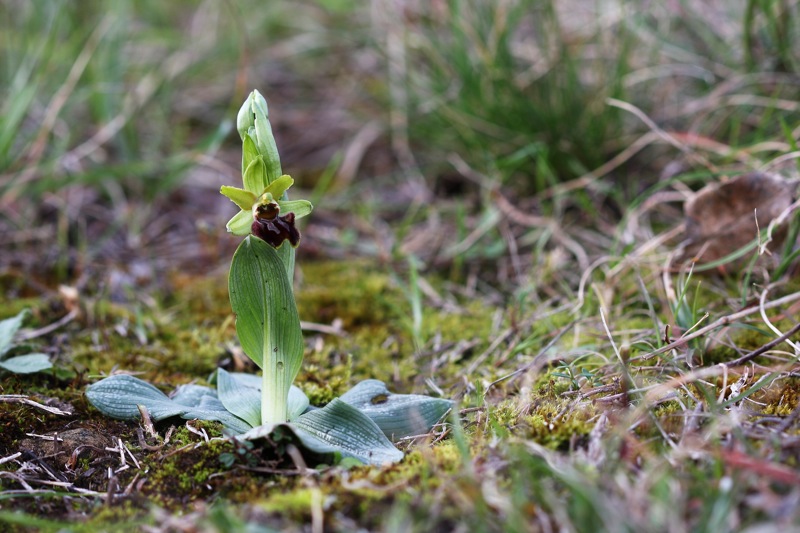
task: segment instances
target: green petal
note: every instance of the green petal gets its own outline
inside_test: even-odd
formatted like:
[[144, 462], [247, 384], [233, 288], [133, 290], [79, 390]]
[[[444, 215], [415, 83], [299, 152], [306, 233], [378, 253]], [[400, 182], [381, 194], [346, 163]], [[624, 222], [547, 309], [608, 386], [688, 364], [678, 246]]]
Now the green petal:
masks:
[[228, 186], [222, 186], [220, 190], [221, 194], [222, 194], [232, 201], [243, 210], [250, 210], [256, 201], [257, 197], [252, 193], [246, 190]]
[[271, 193], [274, 198], [281, 198], [286, 191], [291, 187], [294, 181], [289, 175], [282, 175], [271, 183], [264, 189], [263, 193]]
[[228, 232], [232, 233], [239, 236], [245, 236], [249, 234], [253, 221], [253, 216], [251, 210], [243, 210], [230, 219], [226, 226]]
[[249, 164], [244, 173], [243, 178], [245, 189], [255, 195], [260, 195], [263, 190], [267, 187], [268, 183], [265, 163], [262, 156], [258, 156]]
[[313, 208], [312, 204], [306, 200], [280, 201], [279, 199], [278, 203], [281, 210], [281, 215], [285, 215], [291, 212], [295, 214], [295, 218], [299, 219], [311, 213]]

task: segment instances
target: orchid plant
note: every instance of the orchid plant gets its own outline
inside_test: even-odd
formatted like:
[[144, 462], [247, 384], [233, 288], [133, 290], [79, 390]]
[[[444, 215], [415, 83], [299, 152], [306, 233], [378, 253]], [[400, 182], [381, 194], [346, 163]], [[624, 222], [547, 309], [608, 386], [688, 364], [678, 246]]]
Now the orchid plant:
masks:
[[237, 128], [243, 143], [242, 172], [243, 188], [223, 186], [220, 191], [241, 209], [226, 225], [228, 232], [244, 238], [233, 256], [229, 277], [229, 291], [238, 337], [244, 351], [262, 370], [261, 377], [216, 370], [216, 389], [195, 385], [182, 385], [170, 397], [152, 385], [130, 375], [120, 374], [106, 378], [88, 387], [86, 396], [93, 405], [109, 416], [131, 420], [140, 418], [143, 408], [155, 420], [178, 416], [188, 419], [216, 420], [222, 423], [233, 439], [257, 440], [287, 429], [306, 450], [322, 456], [349, 457], [372, 465], [398, 461], [404, 456], [389, 440], [427, 432], [453, 405], [449, 400], [419, 395], [392, 394], [381, 381], [365, 380], [322, 408], [311, 407], [305, 394], [293, 384], [302, 364], [304, 343], [293, 291], [295, 249], [301, 240], [296, 220], [310, 214], [313, 208], [307, 200], [288, 200], [287, 190], [294, 184], [292, 178], [282, 173], [278, 152], [269, 121], [267, 102], [258, 91], [252, 91], [238, 113]]

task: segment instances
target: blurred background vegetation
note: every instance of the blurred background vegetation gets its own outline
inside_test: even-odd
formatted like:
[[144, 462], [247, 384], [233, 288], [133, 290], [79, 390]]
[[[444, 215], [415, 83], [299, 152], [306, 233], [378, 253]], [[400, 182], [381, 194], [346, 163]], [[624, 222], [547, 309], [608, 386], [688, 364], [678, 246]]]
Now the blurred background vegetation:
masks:
[[[357, 498], [356, 508], [402, 527], [427, 494], [438, 494], [417, 530], [497, 530], [497, 508], [513, 531], [527, 531], [534, 518], [575, 531], [733, 531], [764, 516], [796, 521], [796, 436], [797, 360], [786, 354], [787, 392], [764, 400], [770, 411], [740, 418], [725, 395], [729, 381], [687, 392], [680, 407], [643, 394], [651, 384], [694, 373], [699, 345], [719, 343], [734, 356], [710, 350], [703, 371], [766, 345], [761, 336], [743, 343], [731, 333], [695, 338], [689, 349], [633, 365], [642, 408], [628, 409], [650, 417], [641, 441], [628, 440], [640, 425], [609, 401], [609, 455], [584, 462], [576, 452], [595, 443], [595, 393], [628, 397], [628, 356], [658, 349], [687, 331], [751, 305], [754, 290], [797, 290], [787, 266], [796, 260], [800, 217], [795, 210], [778, 269], [755, 268], [755, 241], [749, 266], [698, 282], [671, 260], [682, 234], [683, 202], [705, 184], [758, 169], [778, 172], [796, 183], [800, 121], [800, 8], [795, 0], [305, 0], [301, 1], [207, 0], [0, 0], [0, 319], [27, 305], [61, 318], [79, 296], [88, 317], [68, 334], [87, 343], [91, 372], [141, 365], [158, 371], [158, 383], [195, 379], [217, 367], [233, 336], [224, 277], [237, 241], [222, 229], [237, 208], [218, 193], [220, 185], [239, 183], [241, 147], [232, 121], [249, 90], [265, 94], [284, 170], [297, 180], [292, 192], [315, 203], [299, 249], [301, 294], [316, 302], [306, 320], [344, 324], [354, 334], [343, 348], [317, 337], [305, 369], [316, 401], [357, 375], [392, 372], [395, 386], [425, 388], [462, 400], [470, 443], [457, 423], [444, 447], [419, 448], [440, 458], [421, 460], [390, 514]], [[99, 302], [130, 303], [130, 319], [105, 323]], [[751, 439], [736, 434], [754, 419], [783, 428]], [[124, 342], [119, 361], [102, 340], [112, 328]], [[394, 498], [397, 478], [379, 473], [386, 490], [375, 493]], [[77, 403], [84, 384], [57, 386]], [[568, 451], [575, 464], [540, 448], [542, 443]], [[258, 486], [279, 494], [284, 488], [258, 479]], [[552, 431], [563, 415], [578, 424]], [[761, 324], [743, 321], [740, 329], [751, 335]], [[738, 447], [764, 456], [747, 462]], [[782, 328], [797, 315], [789, 307]], [[771, 481], [790, 479], [773, 492]]]
[[[65, 2], [3, 0], [0, 22], [0, 221], [3, 268], [31, 269], [69, 280], [105, 257], [130, 267], [148, 249], [145, 273], [160, 261], [185, 268], [218, 255], [220, 229], [233, 208], [215, 193], [220, 184], [238, 181], [238, 140], [231, 126], [239, 104], [253, 87], [266, 94], [285, 168], [319, 204], [307, 252], [338, 256], [355, 253], [389, 257], [410, 254], [447, 266], [471, 258], [494, 260], [506, 253], [491, 195], [502, 191], [522, 213], [544, 214], [567, 226], [573, 221], [615, 224], [648, 188], [676, 179], [695, 187], [711, 177], [753, 169], [796, 148], [798, 109], [797, 4], [788, 0], [558, 2], [551, 0], [220, 2], [134, 0]], [[453, 234], [455, 243], [429, 237], [434, 233]], [[462, 240], [474, 233], [476, 247]]]

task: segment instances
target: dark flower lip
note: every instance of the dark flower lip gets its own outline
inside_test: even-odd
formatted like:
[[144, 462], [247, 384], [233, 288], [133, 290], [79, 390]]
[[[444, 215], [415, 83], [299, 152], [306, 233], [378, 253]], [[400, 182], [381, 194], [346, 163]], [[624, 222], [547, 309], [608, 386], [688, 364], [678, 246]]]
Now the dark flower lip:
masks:
[[294, 213], [289, 213], [284, 216], [277, 216], [271, 219], [256, 218], [251, 226], [251, 233], [260, 238], [272, 246], [278, 248], [287, 239], [294, 248], [299, 244], [300, 236], [300, 232], [295, 226], [295, 217]]

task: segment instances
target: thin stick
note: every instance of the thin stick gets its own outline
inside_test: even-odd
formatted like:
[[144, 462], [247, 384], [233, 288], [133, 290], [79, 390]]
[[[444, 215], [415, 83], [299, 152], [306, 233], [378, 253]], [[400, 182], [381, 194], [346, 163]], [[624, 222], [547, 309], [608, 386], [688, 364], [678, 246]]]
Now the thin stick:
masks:
[[[766, 287], [762, 292], [759, 301], [759, 310], [762, 319], [769, 329], [779, 336], [783, 336], [783, 334], [769, 319], [766, 314], [764, 306], [769, 287]], [[796, 356], [800, 355], [800, 349], [798, 345], [787, 339], [786, 341], [794, 350]]]
[[41, 328], [34, 330], [19, 333], [17, 336], [17, 340], [22, 341], [30, 340], [50, 333], [74, 320], [79, 314], [78, 308], [71, 310], [71, 311], [59, 320]]
[[32, 406], [43, 410], [49, 413], [62, 416], [68, 416], [73, 413], [53, 407], [45, 405], [30, 399], [24, 395], [0, 395], [0, 403], [20, 403]]
[[0, 464], [4, 464], [5, 463], [16, 459], [22, 455], [22, 453], [21, 452], [17, 452], [7, 457], [0, 458]]
[[637, 117], [643, 122], [656, 134], [665, 141], [683, 153], [695, 162], [713, 171], [718, 169], [704, 157], [694, 151], [688, 146], [661, 128], [640, 109], [632, 104], [613, 98], [607, 98], [605, 104], [622, 109], [629, 112]]
[[[723, 317], [691, 334], [682, 337], [652, 352], [637, 357], [633, 360], [647, 360], [680, 346], [693, 339], [701, 336], [716, 329], [730, 324], [741, 318], [760, 312], [761, 306], [756, 306]], [[764, 305], [762, 309], [771, 309], [800, 299], [800, 292], [795, 292]]]
[[644, 148], [653, 143], [662, 137], [653, 131], [649, 131], [634, 142], [627, 148], [606, 163], [594, 170], [578, 178], [563, 183], [546, 190], [541, 193], [541, 198], [548, 198], [575, 190], [584, 188], [623, 164]]
[[787, 340], [793, 335], [800, 332], [800, 321], [794, 327], [779, 337], [771, 341], [757, 349], [735, 360], [724, 363], [726, 367], [738, 366], [751, 360], [759, 356], [778, 345]]

